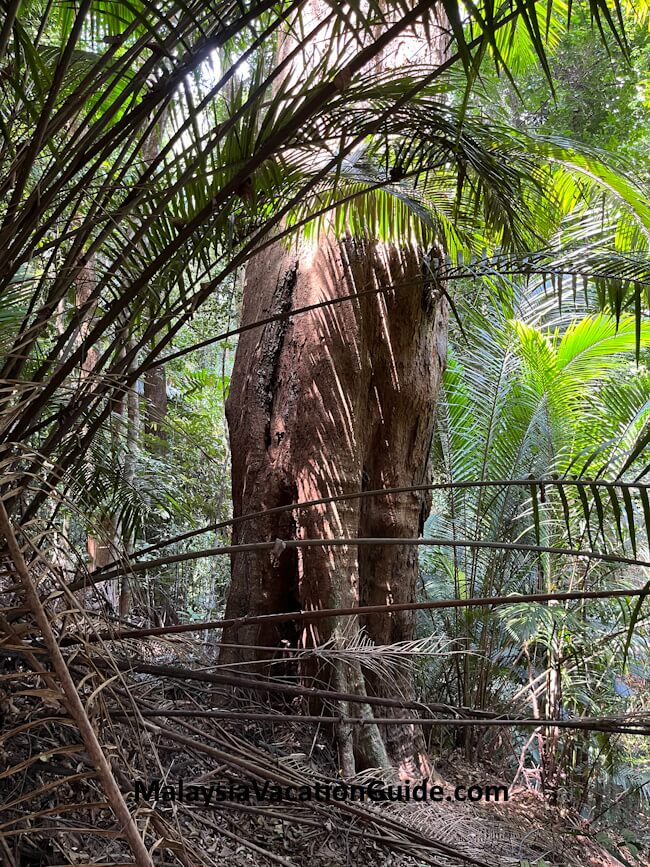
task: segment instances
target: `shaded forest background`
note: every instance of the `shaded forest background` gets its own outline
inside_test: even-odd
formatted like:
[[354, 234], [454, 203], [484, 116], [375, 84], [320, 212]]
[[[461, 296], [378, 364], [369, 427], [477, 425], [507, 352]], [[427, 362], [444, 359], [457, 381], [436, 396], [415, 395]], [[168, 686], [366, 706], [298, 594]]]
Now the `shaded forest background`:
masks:
[[[514, 721], [507, 725], [425, 725], [423, 736], [434, 765], [481, 768], [591, 823], [589, 832], [619, 864], [647, 857], [649, 640], [647, 614], [650, 504], [647, 485], [650, 414], [647, 156], [650, 139], [650, 20], [645, 9], [601, 3], [573, 5], [569, 29], [564, 4], [471, 7], [461, 21], [456, 4], [444, 3], [452, 63], [429, 81], [427, 66], [352, 73], [330, 53], [294, 91], [278, 74], [277, 38], [296, 5], [180, 3], [153, 10], [144, 4], [5, 2], [0, 34], [1, 342], [3, 365], [0, 413], [5, 518], [0, 630], [8, 680], [31, 667], [77, 720], [56, 662], [39, 670], [42, 648], [53, 651], [35, 610], [43, 611], [63, 658], [82, 636], [93, 687], [113, 672], [180, 660], [172, 628], [189, 623], [201, 629], [181, 633], [185, 666], [220, 672], [218, 646], [230, 585], [233, 504], [229, 431], [226, 416], [250, 257], [272, 230], [308, 244], [328, 232], [424, 250], [425, 276], [450, 303], [448, 361], [432, 422], [429, 494], [422, 520], [415, 633], [409, 640], [377, 647], [362, 629], [318, 647], [319, 666], [361, 668], [399, 696], [406, 670], [419, 704]], [[371, 3], [335, 24], [366, 48], [415, 5]], [[551, 596], [512, 604], [451, 604], [514, 594]], [[277, 682], [306, 685], [310, 662], [299, 671], [275, 667]], [[333, 774], [343, 765], [340, 733], [328, 740]], [[90, 702], [74, 657], [66, 663], [81, 697]], [[137, 864], [148, 862], [132, 828], [127, 836]], [[333, 85], [320, 107], [309, 101], [323, 81]], [[94, 754], [81, 735], [104, 785], [111, 772]], [[114, 629], [133, 631], [133, 643], [110, 641]], [[498, 29], [511, 13], [518, 27]]]

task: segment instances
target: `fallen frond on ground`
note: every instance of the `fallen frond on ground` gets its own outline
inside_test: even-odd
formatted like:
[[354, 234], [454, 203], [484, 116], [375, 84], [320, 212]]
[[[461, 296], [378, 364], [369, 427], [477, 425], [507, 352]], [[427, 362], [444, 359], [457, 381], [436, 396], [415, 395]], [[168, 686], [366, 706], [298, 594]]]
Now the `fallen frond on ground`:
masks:
[[[134, 641], [112, 653], [95, 644], [90, 655], [77, 646], [62, 651], [86, 715], [149, 856], [156, 865], [210, 865], [227, 858], [229, 864], [334, 865], [354, 863], [393, 865], [511, 865], [525, 863], [614, 865], [608, 853], [589, 839], [588, 826], [576, 816], [547, 807], [539, 797], [523, 790], [514, 791], [508, 804], [334, 801], [300, 803], [254, 796], [260, 792], [341, 783], [328, 730], [308, 714], [304, 699], [288, 695], [271, 706], [259, 698], [259, 691], [210, 681], [213, 659], [200, 657], [202, 644]], [[118, 820], [81, 730], [42, 653], [28, 654], [14, 642], [3, 645], [1, 658], [2, 718], [0, 792], [3, 803], [0, 843], [8, 867], [54, 864], [131, 864], [133, 856], [124, 826]], [[206, 807], [168, 797], [181, 780], [184, 786], [249, 786], [250, 801], [218, 800]], [[437, 770], [434, 781], [442, 785], [485, 783], [486, 769], [457, 766]], [[142, 659], [163, 656], [177, 672], [192, 664], [198, 678], [171, 678], [149, 673]], [[391, 779], [367, 770], [356, 782], [366, 785], [371, 778]], [[150, 798], [134, 798], [138, 780]]]

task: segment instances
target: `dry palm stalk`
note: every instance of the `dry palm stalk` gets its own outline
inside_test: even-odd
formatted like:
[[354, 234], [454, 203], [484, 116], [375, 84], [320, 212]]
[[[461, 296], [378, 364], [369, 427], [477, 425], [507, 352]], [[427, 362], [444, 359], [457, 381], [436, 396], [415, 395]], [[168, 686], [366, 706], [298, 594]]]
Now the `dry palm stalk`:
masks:
[[[226, 764], [259, 778], [268, 780], [286, 786], [304, 782], [302, 778], [286, 769], [277, 767], [265, 768], [256, 763], [181, 734], [172, 729], [146, 722], [147, 729], [163, 737], [168, 738], [217, 759]], [[489, 867], [486, 863], [458, 849], [425, 837], [377, 810], [369, 807], [360, 807], [350, 802], [338, 802], [337, 807], [342, 811], [368, 821], [375, 822], [395, 833], [404, 835], [408, 838], [405, 842], [423, 846], [440, 854], [466, 862], [477, 867]], [[192, 729], [195, 733], [205, 740], [207, 733]]]
[[[600, 599], [645, 596], [648, 587], [636, 588], [621, 588], [598, 591], [574, 591], [550, 593], [522, 594], [464, 599], [450, 599], [388, 605], [362, 606], [355, 608], [323, 609], [246, 617], [167, 626], [110, 631], [87, 635], [82, 638], [70, 635], [64, 637], [61, 642], [62, 647], [101, 640], [110, 641], [168, 635], [219, 629], [228, 626], [244, 626], [258, 624], [288, 622], [292, 621], [309, 622], [334, 616], [351, 616], [398, 611], [431, 610], [472, 607], [487, 607], [534, 602]], [[408, 544], [409, 540], [399, 539], [400, 543]], [[383, 545], [384, 540], [371, 540]], [[78, 590], [85, 585], [82, 580], [79, 584]], [[552, 549], [557, 553], [562, 553], [561, 549]], [[141, 565], [154, 566], [153, 562]]]
[[[332, 504], [345, 501], [408, 493], [427, 492], [441, 490], [456, 490], [480, 488], [523, 487], [530, 488], [531, 479], [498, 479], [489, 480], [437, 483], [375, 489], [336, 495], [271, 508], [245, 514], [189, 531], [147, 546], [133, 553], [129, 559], [136, 559], [167, 546], [190, 539], [207, 532], [214, 532], [274, 514], [304, 510], [315, 506]], [[647, 491], [650, 486], [642, 483], [610, 482], [598, 479], [558, 479], [546, 477], [532, 480], [534, 484], [547, 487], [601, 488], [607, 490], [626, 488]], [[117, 560], [90, 573], [92, 578], [120, 565], [122, 561]], [[387, 288], [396, 289], [395, 284]]]
[[[643, 735], [650, 736], [650, 715], [646, 715], [640, 720], [633, 715], [620, 718], [581, 718], [573, 720], [560, 720], [540, 718], [494, 718], [490, 719], [426, 718], [418, 718], [417, 723], [425, 727], [448, 726], [460, 727], [465, 726], [507, 726], [540, 727], [546, 725], [551, 725], [561, 728]], [[342, 723], [353, 725], [365, 725], [363, 718], [353, 717], [306, 715], [274, 713], [253, 713], [225, 710], [211, 710], [207, 711], [170, 708], [162, 708], [157, 710], [142, 710], [137, 712], [144, 717], [176, 717], [209, 718], [225, 720], [238, 720], [256, 722], [287, 722], [335, 725]], [[395, 725], [413, 723], [413, 717], [374, 717], [374, 722], [379, 725]], [[120, 711], [113, 711], [111, 715], [118, 717], [127, 715]]]
[[0, 529], [5, 537], [14, 568], [22, 584], [25, 602], [29, 607], [46, 646], [59, 683], [63, 700], [78, 729], [116, 818], [123, 830], [138, 867], [154, 867], [153, 862], [121, 792], [84, 707], [57, 642], [17, 540], [3, 502], [0, 500]]
[[[128, 569], [120, 568], [102, 573], [94, 572], [71, 583], [68, 589], [75, 591], [94, 584], [119, 578], [126, 574], [138, 574], [158, 567], [205, 558], [276, 550], [279, 542], [286, 547], [281, 550], [321, 547], [335, 548], [353, 546], [359, 547], [378, 546], [386, 547], [391, 546], [442, 547], [502, 550], [573, 557], [612, 563], [639, 566], [650, 566], [650, 561], [588, 549], [567, 548], [502, 541], [416, 537], [338, 537], [324, 539], [318, 538], [263, 541], [232, 545], [227, 545], [176, 554], [148, 561], [130, 563]], [[411, 607], [389, 606], [368, 606], [354, 610], [364, 611], [368, 608], [375, 613], [399, 610], [414, 610], [422, 603], [414, 603]], [[256, 622], [256, 618], [233, 618], [229, 623], [235, 624]], [[266, 622], [286, 615], [264, 615]], [[338, 614], [347, 613], [347, 609], [330, 609]], [[467, 605], [469, 600], [452, 600], [462, 605]], [[551, 598], [563, 598], [563, 594], [550, 594]], [[617, 591], [595, 591], [615, 595]], [[494, 598], [510, 600], [510, 596]], [[633, 591], [628, 591], [628, 595], [635, 595]], [[542, 598], [550, 595], [540, 594]]]
[[[120, 670], [144, 673], [171, 678], [229, 685], [257, 691], [318, 698], [355, 703], [366, 703], [371, 705], [429, 711], [433, 708], [423, 703], [369, 696], [364, 696], [247, 677], [176, 667], [114, 661], [109, 664]], [[565, 720], [546, 720], [522, 718], [504, 718], [493, 712], [484, 712], [480, 715], [437, 719], [424, 718], [420, 721], [426, 725], [469, 726], [473, 725], [492, 726], [537, 726], [549, 724], [571, 729], [599, 730], [611, 732], [623, 727], [627, 733], [650, 734], [650, 720], [644, 715], [639, 717]], [[294, 716], [293, 721], [333, 723], [340, 722], [340, 717], [315, 717]], [[237, 712], [221, 711], [210, 712], [192, 711], [186, 715], [204, 716], [209, 715], [237, 718]], [[271, 720], [279, 718], [274, 714], [261, 714], [257, 717]], [[98, 667], [110, 667], [105, 660], [94, 659]], [[363, 720], [353, 717], [342, 719], [361, 725]], [[390, 718], [374, 720], [379, 724], [391, 724]], [[240, 718], [255, 719], [256, 715], [246, 714]], [[437, 711], [446, 706], [434, 706]]]

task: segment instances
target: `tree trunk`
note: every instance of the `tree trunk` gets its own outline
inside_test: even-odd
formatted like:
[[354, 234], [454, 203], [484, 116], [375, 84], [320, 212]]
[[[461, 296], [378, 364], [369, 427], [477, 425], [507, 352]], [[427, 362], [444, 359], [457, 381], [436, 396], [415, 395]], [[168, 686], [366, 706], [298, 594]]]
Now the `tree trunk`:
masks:
[[[252, 259], [247, 269], [242, 312], [242, 325], [282, 312], [355, 293], [371, 293], [245, 332], [238, 343], [226, 411], [230, 432], [234, 516], [327, 497], [355, 494], [361, 490], [422, 484], [426, 477], [435, 405], [446, 353], [447, 313], [445, 297], [422, 276], [421, 251], [369, 241], [336, 240], [330, 232], [313, 245], [303, 241], [298, 248], [275, 243]], [[241, 554], [234, 557], [226, 618], [303, 609], [414, 601], [418, 571], [417, 550], [411, 546], [361, 549], [352, 546], [285, 549], [278, 556]], [[362, 655], [347, 649], [364, 631], [378, 646], [413, 639], [416, 617], [410, 614], [376, 615], [361, 623], [355, 618], [335, 618], [300, 627], [289, 624], [225, 629], [222, 663], [264, 656], [256, 647], [273, 647], [283, 640], [300, 647], [329, 645], [337, 650], [331, 661], [302, 673], [331, 682], [339, 692], [414, 697], [413, 671], [402, 662], [378, 676], [376, 667], [381, 654], [374, 655], [372, 671], [361, 665]], [[418, 536], [428, 509], [425, 496], [407, 495], [341, 500], [332, 504], [295, 510], [235, 525], [234, 543], [262, 540], [378, 536]], [[373, 723], [337, 733], [343, 769], [351, 773], [350, 733], [358, 766], [397, 764], [405, 777], [429, 771], [420, 727], [391, 726], [381, 734]], [[307, 0], [300, 9], [300, 25], [289, 28], [278, 49], [279, 60], [300, 47], [283, 74], [284, 86], [296, 86], [330, 57], [341, 63], [358, 48], [338, 27], [307, 36], [331, 9], [320, 0]], [[435, 65], [445, 58], [446, 39], [433, 14], [428, 28], [418, 24], [403, 33], [372, 61], [374, 73], [419, 62]], [[372, 719], [369, 706], [340, 709]]]
[[154, 438], [153, 451], [165, 451], [167, 442], [167, 433], [165, 427], [165, 423], [167, 412], [167, 394], [166, 377], [164, 365], [158, 365], [146, 371], [144, 381], [144, 394], [146, 407], [144, 429], [147, 436]]
[[[140, 409], [137, 389], [135, 387], [128, 390], [126, 396], [126, 409], [128, 421], [126, 443], [124, 458], [124, 480], [126, 484], [132, 486], [136, 477], [138, 458], [138, 451], [140, 439]], [[129, 615], [131, 607], [132, 595], [130, 583], [131, 579], [127, 572], [122, 577], [120, 584], [119, 607], [119, 613], [122, 618]], [[133, 532], [126, 533], [123, 526], [120, 530], [125, 551], [129, 554], [133, 552]], [[132, 341], [129, 341], [129, 349], [132, 349]]]
[[[366, 353], [364, 361], [368, 379], [363, 410], [363, 452], [362, 483], [368, 490], [426, 484], [430, 479], [428, 471], [436, 402], [445, 362], [447, 343], [447, 303], [441, 291], [423, 278], [420, 257], [415, 249], [397, 249], [383, 245], [367, 246], [357, 252], [358, 271], [357, 286], [372, 280], [375, 286], [405, 285], [394, 292], [368, 296], [363, 302]], [[418, 549], [412, 546], [373, 546], [360, 549], [359, 576], [361, 606], [414, 602], [419, 572]], [[359, 530], [359, 537], [412, 537], [421, 535], [430, 507], [430, 496], [412, 493], [362, 499]], [[388, 726], [384, 737], [391, 757], [410, 777], [426, 767], [423, 739], [420, 728]], [[415, 639], [415, 611], [369, 616], [364, 626], [375, 645], [390, 645]], [[409, 700], [414, 698], [413, 673], [407, 663], [392, 670], [392, 679], [368, 674], [367, 681], [374, 695], [402, 695]]]
[[[337, 241], [324, 237], [316, 248], [305, 245], [291, 252], [278, 243], [255, 257], [247, 269], [242, 325], [276, 313], [355, 293], [392, 286], [396, 288], [325, 307], [245, 333], [238, 344], [227, 407], [233, 463], [232, 475], [234, 515], [369, 489], [421, 484], [426, 478], [435, 404], [446, 353], [447, 309], [443, 295], [423, 277], [418, 251], [371, 242]], [[417, 551], [414, 547], [363, 548], [351, 547], [287, 549], [277, 557], [253, 553], [233, 556], [231, 586], [226, 618], [291, 610], [413, 601], [418, 573]], [[418, 536], [428, 509], [424, 496], [411, 493], [350, 500], [273, 515], [236, 525], [233, 541], [238, 544], [258, 540], [376, 536]], [[222, 662], [261, 656], [252, 648], [274, 646], [283, 639], [300, 646], [321, 645], [329, 639], [344, 647], [360, 628], [351, 618], [307, 625], [300, 633], [290, 626], [254, 626], [224, 630], [224, 644], [249, 645], [249, 649], [224, 647]], [[391, 677], [379, 677], [361, 669], [358, 660], [339, 663], [331, 680], [353, 691], [413, 698], [413, 673], [404, 665]], [[423, 738], [419, 727], [391, 727], [385, 736], [389, 759], [410, 777], [427, 769]], [[383, 645], [414, 638], [414, 614], [373, 615], [363, 625], [374, 642]], [[356, 743], [357, 760], [364, 765], [378, 764], [377, 734], [369, 726], [371, 744]]]

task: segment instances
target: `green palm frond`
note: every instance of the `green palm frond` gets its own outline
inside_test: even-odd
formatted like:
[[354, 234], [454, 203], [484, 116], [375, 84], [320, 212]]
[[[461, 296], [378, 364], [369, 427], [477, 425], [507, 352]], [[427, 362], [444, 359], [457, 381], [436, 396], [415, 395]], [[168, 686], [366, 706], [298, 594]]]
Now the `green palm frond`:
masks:
[[[452, 488], [448, 494], [446, 526], [439, 513], [429, 534], [455, 538], [526, 540], [527, 533], [539, 545], [552, 531], [576, 545], [583, 534], [592, 549], [602, 545], [604, 550], [630, 550], [635, 557], [640, 542], [647, 546], [645, 485], [591, 481], [583, 444], [590, 441], [593, 452], [596, 425], [604, 403], [613, 402], [618, 387], [615, 372], [628, 362], [635, 345], [635, 327], [632, 317], [622, 318], [618, 333], [614, 317], [589, 317], [564, 329], [563, 333], [543, 331], [520, 321], [490, 325], [480, 321], [473, 329], [465, 318], [472, 350], [462, 350], [463, 363], [453, 356], [445, 377], [445, 398], [440, 413], [437, 458], [444, 480], [455, 483], [468, 480], [470, 488]], [[633, 381], [626, 401], [619, 405], [601, 435], [598, 466], [614, 467], [628, 454], [625, 447], [634, 437], [634, 430], [639, 430], [647, 413], [647, 383]], [[469, 581], [470, 593], [484, 591], [476, 585], [479, 556], [486, 562], [486, 554], [463, 552], [453, 555]], [[482, 480], [530, 477], [528, 489], [522, 484], [472, 488], [470, 483]], [[572, 477], [581, 454], [586, 467], [580, 478]], [[521, 564], [524, 574], [531, 569], [526, 561]], [[644, 347], [650, 333], [643, 329]], [[549, 479], [551, 483], [536, 482], [541, 478]]]

